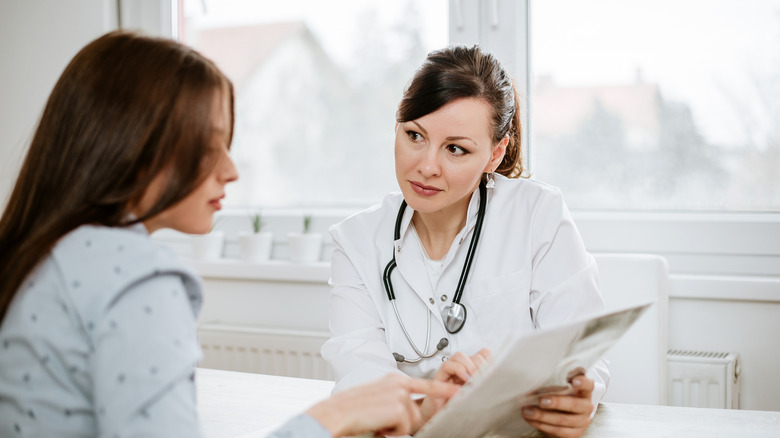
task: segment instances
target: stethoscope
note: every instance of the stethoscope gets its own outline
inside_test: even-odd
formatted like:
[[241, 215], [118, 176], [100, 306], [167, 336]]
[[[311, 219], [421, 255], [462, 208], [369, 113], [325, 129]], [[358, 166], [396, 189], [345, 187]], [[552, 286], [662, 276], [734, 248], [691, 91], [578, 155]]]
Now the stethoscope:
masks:
[[[486, 209], [487, 197], [485, 182], [483, 180], [479, 186], [480, 199], [475, 229], [470, 243], [457, 287], [451, 303], [442, 310], [442, 317], [446, 330], [451, 334], [456, 334], [463, 328], [467, 315], [466, 309], [460, 302], [473, 259], [474, 254], [479, 238]], [[427, 322], [425, 351], [420, 351], [407, 331], [397, 308], [391, 278], [391, 273], [396, 266], [395, 249], [392, 260], [387, 264], [383, 274], [383, 281], [387, 294], [403, 332], [413, 349], [419, 357], [415, 359], [408, 359], [398, 353], [392, 353], [397, 362], [416, 363], [435, 356], [450, 343], [447, 338], [443, 338], [436, 344], [436, 351], [428, 354], [430, 342], [431, 324], [431, 318], [428, 314]], [[405, 199], [400, 206], [395, 224], [394, 237], [394, 242], [400, 240], [400, 231], [402, 219], [407, 205]]]

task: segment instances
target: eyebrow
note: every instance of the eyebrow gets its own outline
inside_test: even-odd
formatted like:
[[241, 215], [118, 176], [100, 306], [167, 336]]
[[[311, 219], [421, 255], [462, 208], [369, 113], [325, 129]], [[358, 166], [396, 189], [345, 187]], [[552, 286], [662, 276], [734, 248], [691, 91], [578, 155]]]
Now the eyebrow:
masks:
[[[475, 144], [478, 144], [474, 140], [469, 137], [465, 136], [450, 136], [445, 138], [446, 142], [447, 141], [467, 140]], [[410, 121], [410, 123], [412, 123], [417, 126], [418, 130], [420, 130], [423, 134], [427, 135], [428, 134], [426, 130], [419, 123], [415, 121]]]

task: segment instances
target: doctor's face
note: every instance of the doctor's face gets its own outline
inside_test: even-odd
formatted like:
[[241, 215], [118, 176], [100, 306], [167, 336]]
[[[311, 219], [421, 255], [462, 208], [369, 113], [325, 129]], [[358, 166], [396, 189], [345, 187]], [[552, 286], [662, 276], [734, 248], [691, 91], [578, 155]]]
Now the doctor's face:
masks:
[[397, 180], [406, 202], [416, 211], [423, 213], [465, 214], [472, 193], [478, 186], [481, 176], [485, 172], [491, 172], [501, 163], [506, 145], [506, 139], [494, 145], [491, 134], [490, 117], [491, 107], [484, 99], [463, 98], [452, 101], [439, 109], [418, 119], [397, 124], [395, 142], [395, 167]]

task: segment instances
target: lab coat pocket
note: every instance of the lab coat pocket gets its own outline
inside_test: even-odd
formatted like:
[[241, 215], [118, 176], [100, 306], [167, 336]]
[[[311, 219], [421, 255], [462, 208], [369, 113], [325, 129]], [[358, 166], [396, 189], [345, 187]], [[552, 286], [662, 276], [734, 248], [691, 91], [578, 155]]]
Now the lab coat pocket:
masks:
[[533, 331], [530, 315], [529, 306], [530, 274], [526, 271], [521, 270], [496, 277], [478, 280], [470, 283], [464, 292], [464, 301], [469, 313], [468, 317], [474, 325], [475, 334], [484, 340], [486, 346], [497, 349], [509, 335]]

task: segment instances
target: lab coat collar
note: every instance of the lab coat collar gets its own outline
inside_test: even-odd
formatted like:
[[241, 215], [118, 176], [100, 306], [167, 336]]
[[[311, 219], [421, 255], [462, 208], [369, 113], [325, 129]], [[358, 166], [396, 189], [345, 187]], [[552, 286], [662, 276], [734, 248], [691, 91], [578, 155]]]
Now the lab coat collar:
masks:
[[[468, 234], [472, 230], [476, 223], [477, 216], [479, 205], [480, 194], [478, 189], [475, 189], [470, 200], [467, 212], [467, 221], [464, 234]], [[411, 207], [407, 206], [404, 213], [401, 223], [400, 232], [400, 239], [395, 242], [396, 250], [398, 250], [398, 245], [402, 245], [406, 242], [408, 242], [407, 237], [410, 227], [414, 211]], [[490, 190], [488, 190], [488, 199], [490, 196]]]
[[[400, 238], [394, 241], [394, 251], [398, 271], [402, 274], [404, 280], [425, 304], [432, 313], [435, 320], [443, 327], [443, 321], [437, 305], [429, 300], [435, 295], [430, 282], [421, 251], [414, 248], [411, 244], [413, 238], [410, 234], [410, 226], [414, 210], [407, 206], [401, 222], [400, 233]], [[457, 238], [461, 238], [469, 233], [475, 225], [479, 206], [479, 190], [475, 190], [472, 195], [467, 212], [467, 224]], [[409, 250], [403, 250], [408, 246]], [[448, 263], [452, 260], [448, 260], [444, 263]], [[451, 253], [448, 257], [452, 257]]]

